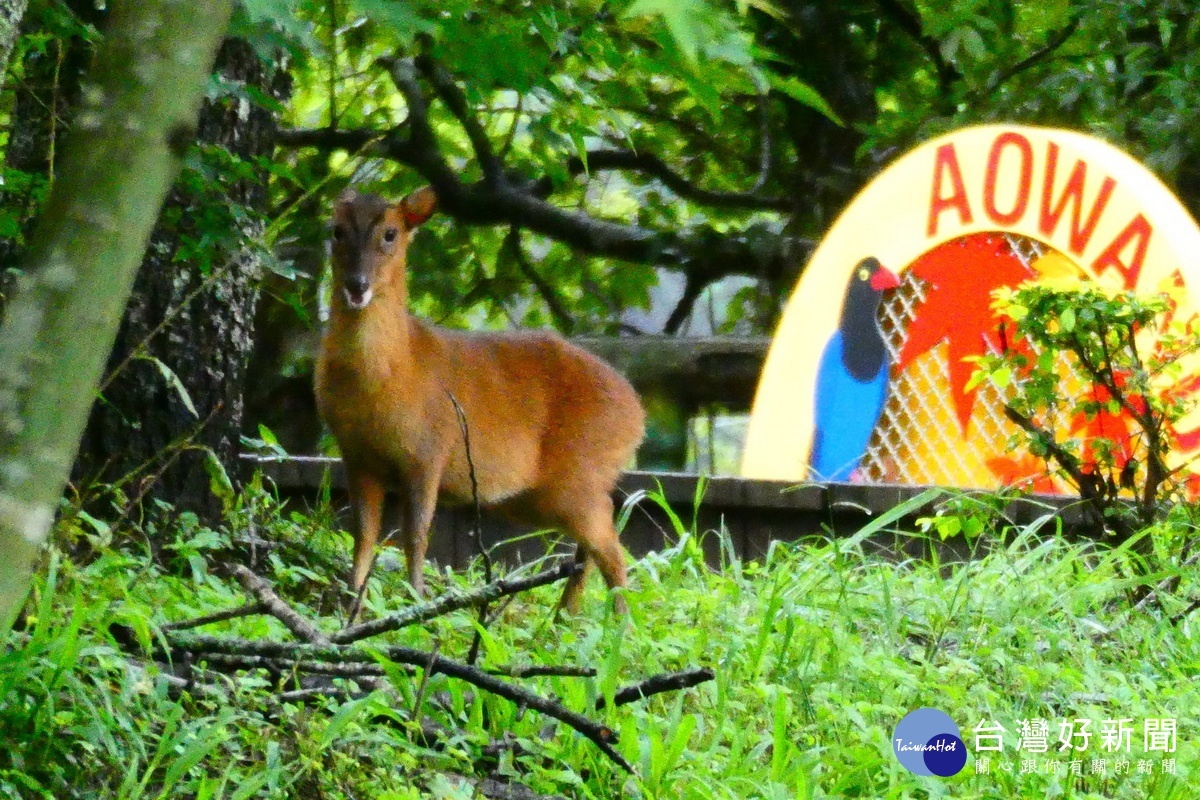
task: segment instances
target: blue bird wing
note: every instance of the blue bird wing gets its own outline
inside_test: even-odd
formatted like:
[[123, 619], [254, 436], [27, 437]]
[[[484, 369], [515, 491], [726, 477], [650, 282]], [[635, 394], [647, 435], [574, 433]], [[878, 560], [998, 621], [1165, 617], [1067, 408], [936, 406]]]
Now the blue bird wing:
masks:
[[841, 332], [836, 330], [823, 351], [817, 373], [813, 442], [810, 458], [811, 471], [818, 480], [843, 481], [848, 479], [861, 461], [886, 400], [890, 365], [886, 356], [879, 370], [867, 381], [858, 381], [849, 374], [843, 364], [843, 342]]

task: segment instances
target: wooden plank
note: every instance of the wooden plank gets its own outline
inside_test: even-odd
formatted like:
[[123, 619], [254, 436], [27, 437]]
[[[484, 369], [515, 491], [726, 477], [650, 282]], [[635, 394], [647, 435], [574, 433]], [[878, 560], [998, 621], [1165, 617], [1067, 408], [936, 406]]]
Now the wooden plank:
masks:
[[[622, 544], [636, 557], [674, 545], [678, 533], [662, 508], [639, 493], [660, 493], [688, 530], [694, 527], [699, 536], [724, 525], [740, 559], [761, 558], [773, 541], [797, 541], [813, 537], [841, 537], [853, 535], [872, 519], [921, 494], [928, 487], [854, 484], [803, 484], [726, 477], [703, 479], [705, 493], [697, 516], [694, 511], [702, 479], [697, 474], [634, 472], [624, 475], [613, 500], [618, 507], [632, 494], [641, 497], [622, 536]], [[245, 459], [247, 469], [261, 469], [284, 498], [302, 503], [314, 503], [318, 488], [328, 481], [336, 504], [346, 505], [345, 478], [339, 459], [313, 457], [280, 459]], [[469, 534], [475, 523], [470, 508], [441, 508], [436, 515], [430, 553], [431, 560], [460, 569], [477, 554], [479, 546]], [[498, 547], [494, 557], [507, 563], [526, 563], [543, 555], [547, 545], [537, 537], [525, 537], [516, 542], [502, 544], [528, 530], [484, 514], [484, 544]], [[1017, 524], [1025, 524], [1046, 513], [1058, 513], [1069, 528], [1083, 522], [1074, 498], [1038, 496], [1011, 502], [1005, 513]], [[872, 538], [868, 546], [900, 556], [927, 556], [929, 543], [885, 531]], [[937, 545], [941, 559], [967, 558], [970, 553], [961, 539]], [[714, 565], [721, 561], [717, 537], [708, 535], [704, 542], [707, 556]], [[911, 532], [913, 515], [898, 525]], [[918, 514], [930, 514], [934, 508], [926, 506]], [[569, 550], [570, 542], [560, 542], [561, 549]]]

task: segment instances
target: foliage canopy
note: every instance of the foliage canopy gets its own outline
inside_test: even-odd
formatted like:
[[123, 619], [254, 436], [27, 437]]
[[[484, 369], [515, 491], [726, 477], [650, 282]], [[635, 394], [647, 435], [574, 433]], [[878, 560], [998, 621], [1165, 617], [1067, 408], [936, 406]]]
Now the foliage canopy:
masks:
[[[709, 0], [610, 2], [410, 2], [248, 0], [243, 24], [262, 40], [289, 43], [297, 92], [284, 112], [285, 186], [294, 196], [328, 180], [326, 194], [355, 179], [396, 197], [421, 181], [435, 184], [450, 218], [417, 259], [416, 291], [433, 317], [550, 324], [568, 330], [612, 330], [624, 309], [645, 305], [659, 266], [682, 275], [665, 314], [640, 326], [680, 331], [705, 289], [728, 275], [745, 277], [726, 322], [767, 331], [809, 248], [849, 196], [891, 155], [930, 135], [965, 124], [1001, 119], [1078, 127], [1117, 142], [1145, 160], [1197, 209], [1200, 102], [1189, 88], [1200, 61], [1200, 25], [1179, 2], [823, 3]], [[297, 220], [297, 237], [312, 221]]]

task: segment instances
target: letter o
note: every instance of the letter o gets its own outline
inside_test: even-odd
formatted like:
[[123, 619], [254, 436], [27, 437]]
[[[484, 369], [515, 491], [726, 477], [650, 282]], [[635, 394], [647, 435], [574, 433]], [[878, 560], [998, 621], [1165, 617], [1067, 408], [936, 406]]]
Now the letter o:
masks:
[[[1001, 225], [1012, 225], [1018, 222], [1024, 215], [1028, 206], [1032, 177], [1032, 147], [1028, 139], [1022, 134], [1011, 131], [1006, 131], [997, 136], [990, 150], [986, 170], [984, 192], [984, 207], [989, 218], [994, 222]], [[1008, 145], [1013, 145], [1018, 149], [1020, 157], [1020, 178], [1014, 206], [1009, 212], [1002, 212], [997, 208], [995, 195], [1001, 157], [1005, 149]]]

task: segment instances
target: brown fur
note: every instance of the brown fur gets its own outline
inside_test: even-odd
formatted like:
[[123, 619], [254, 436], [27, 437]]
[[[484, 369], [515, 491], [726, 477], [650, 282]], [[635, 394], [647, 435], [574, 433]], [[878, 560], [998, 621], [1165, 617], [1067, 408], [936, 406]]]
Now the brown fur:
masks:
[[[319, 412], [341, 446], [356, 518], [353, 587], [364, 584], [379, 534], [385, 488], [396, 488], [404, 502], [401, 536], [413, 588], [423, 593], [423, 566], [429, 529], [437, 501], [471, 502], [471, 486], [462, 433], [450, 395], [461, 405], [467, 419], [481, 504], [519, 521], [563, 530], [577, 542], [585, 573], [569, 580], [559, 605], [576, 612], [586, 575], [596, 564], [610, 587], [626, 586], [626, 565], [613, 523], [612, 490], [643, 436], [643, 411], [634, 389], [608, 365], [555, 334], [540, 332], [467, 333], [442, 329], [414, 318], [407, 311], [406, 248], [412, 231], [433, 213], [433, 191], [424, 188], [394, 206], [372, 195], [344, 194], [334, 209], [333, 267], [335, 283], [331, 320], [322, 342], [315, 376]], [[352, 308], [348, 280], [372, 292], [364, 308]]]

